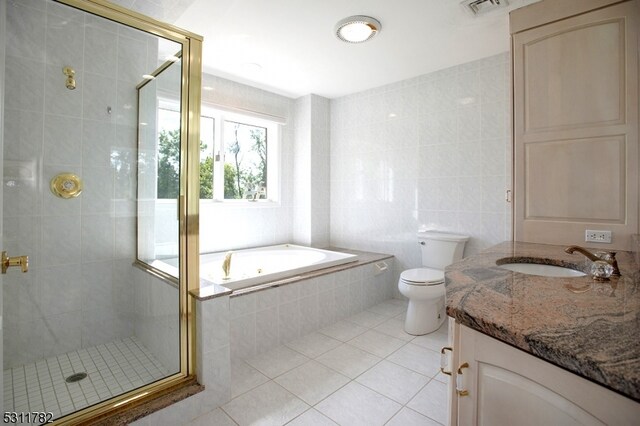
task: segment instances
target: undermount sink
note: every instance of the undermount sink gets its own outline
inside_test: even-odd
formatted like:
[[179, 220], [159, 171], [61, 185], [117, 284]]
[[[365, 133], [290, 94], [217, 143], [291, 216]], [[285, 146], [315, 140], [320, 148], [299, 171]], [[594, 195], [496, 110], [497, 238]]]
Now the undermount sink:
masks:
[[577, 270], [559, 266], [545, 264], [527, 263], [505, 263], [498, 265], [498, 267], [512, 271], [530, 275], [544, 276], [549, 277], [581, 277], [587, 274]]

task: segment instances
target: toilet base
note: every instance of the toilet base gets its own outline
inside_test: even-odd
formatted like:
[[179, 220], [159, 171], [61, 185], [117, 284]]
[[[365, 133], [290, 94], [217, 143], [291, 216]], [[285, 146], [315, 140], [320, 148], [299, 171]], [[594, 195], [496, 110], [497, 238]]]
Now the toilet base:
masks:
[[444, 298], [439, 298], [434, 300], [410, 300], [408, 306], [406, 316], [404, 329], [409, 334], [418, 336], [430, 333], [436, 331], [442, 324], [446, 318], [444, 307]]

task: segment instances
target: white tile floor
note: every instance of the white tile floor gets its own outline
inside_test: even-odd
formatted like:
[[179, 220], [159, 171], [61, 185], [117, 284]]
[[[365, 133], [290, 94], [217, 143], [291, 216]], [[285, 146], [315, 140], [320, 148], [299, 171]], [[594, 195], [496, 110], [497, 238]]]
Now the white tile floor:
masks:
[[358, 426], [392, 425], [399, 426], [445, 424], [447, 414], [447, 393], [446, 377], [439, 373], [440, 349], [447, 341], [447, 329], [444, 325], [436, 332], [425, 336], [415, 337], [404, 332], [403, 325], [406, 302], [391, 299], [365, 311], [252, 359], [235, 361], [232, 366], [232, 401], [200, 417], [189, 424], [193, 426], [216, 425], [339, 425]]
[[[134, 336], [105, 344], [70, 352], [29, 364], [12, 368], [4, 371], [4, 410], [8, 412], [51, 412], [57, 418], [162, 378], [170, 373]], [[65, 378], [77, 372], [87, 372], [87, 378], [75, 383], [66, 383]]]

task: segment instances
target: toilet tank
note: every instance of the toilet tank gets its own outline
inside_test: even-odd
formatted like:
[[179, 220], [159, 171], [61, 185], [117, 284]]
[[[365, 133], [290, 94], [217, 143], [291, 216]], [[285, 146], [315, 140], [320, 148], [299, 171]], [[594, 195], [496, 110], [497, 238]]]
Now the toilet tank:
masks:
[[462, 259], [464, 247], [469, 238], [468, 236], [432, 231], [424, 231], [417, 234], [422, 253], [422, 265], [425, 267], [443, 270], [447, 266], [458, 260]]

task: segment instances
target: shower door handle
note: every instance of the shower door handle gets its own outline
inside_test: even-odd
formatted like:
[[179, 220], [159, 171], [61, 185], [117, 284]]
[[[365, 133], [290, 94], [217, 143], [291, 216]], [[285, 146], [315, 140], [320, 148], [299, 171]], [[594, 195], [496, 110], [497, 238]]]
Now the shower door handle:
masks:
[[25, 273], [28, 271], [29, 261], [28, 256], [23, 256], [9, 257], [6, 251], [2, 251], [1, 258], [1, 273], [6, 274], [8, 268], [15, 266], [20, 266], [23, 273]]

